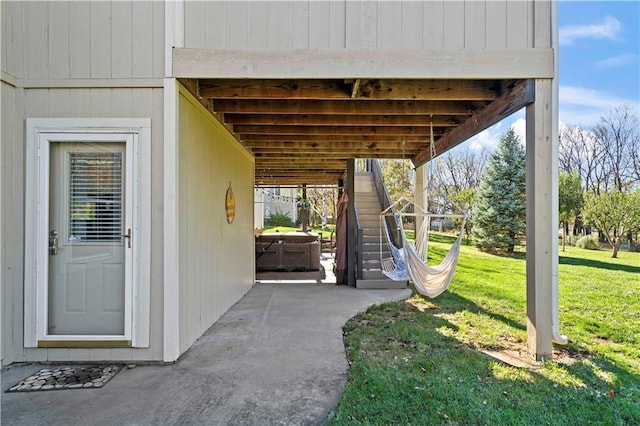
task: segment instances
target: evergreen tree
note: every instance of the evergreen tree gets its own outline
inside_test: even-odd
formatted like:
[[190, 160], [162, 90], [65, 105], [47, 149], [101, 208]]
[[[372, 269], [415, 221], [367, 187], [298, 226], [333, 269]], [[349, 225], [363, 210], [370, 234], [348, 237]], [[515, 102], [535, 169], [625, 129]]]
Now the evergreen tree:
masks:
[[477, 191], [475, 203], [473, 209], [473, 233], [475, 245], [483, 251], [505, 251], [511, 253], [525, 231], [526, 198], [525, 189], [525, 152], [519, 137], [513, 129], [509, 129], [502, 136], [495, 152], [491, 155]]

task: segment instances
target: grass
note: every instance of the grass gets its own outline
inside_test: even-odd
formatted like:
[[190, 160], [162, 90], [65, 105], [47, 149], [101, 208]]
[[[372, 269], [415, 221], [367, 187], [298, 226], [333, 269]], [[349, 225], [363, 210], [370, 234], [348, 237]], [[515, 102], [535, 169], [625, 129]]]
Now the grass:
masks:
[[[264, 226], [263, 233], [267, 234], [279, 232], [293, 232], [301, 230], [299, 227], [294, 227], [272, 226]], [[321, 238], [325, 239], [329, 239], [329, 238], [333, 229], [335, 235], [335, 225], [327, 225], [326, 230], [323, 230], [319, 228], [312, 229], [311, 232], [321, 234]]]
[[[640, 253], [621, 252], [619, 259], [611, 259], [608, 252], [583, 250], [569, 247], [560, 253], [559, 282], [561, 331], [569, 336], [571, 342], [565, 346], [555, 346], [554, 358], [532, 369], [512, 367], [483, 354], [483, 350], [526, 353], [525, 263], [524, 254], [505, 257], [483, 253], [470, 246], [463, 246], [456, 275], [448, 291], [434, 300], [415, 295], [406, 301], [375, 306], [349, 321], [344, 328], [344, 339], [350, 366], [344, 394], [329, 425], [356, 424], [504, 424], [513, 425], [640, 424]], [[443, 257], [454, 238], [440, 235], [430, 243], [430, 262], [436, 263]]]

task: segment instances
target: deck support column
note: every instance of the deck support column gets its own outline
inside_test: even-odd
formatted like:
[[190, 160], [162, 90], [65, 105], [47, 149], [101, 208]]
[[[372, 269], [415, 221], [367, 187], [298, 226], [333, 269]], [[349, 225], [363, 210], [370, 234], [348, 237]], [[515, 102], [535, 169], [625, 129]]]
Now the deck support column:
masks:
[[[428, 191], [427, 193], [428, 185], [428, 178], [429, 180], [427, 162], [415, 168], [415, 188], [414, 201], [416, 205], [422, 207], [426, 213], [428, 210]], [[416, 232], [422, 226], [422, 222], [426, 219], [422, 216], [415, 216], [415, 226]]]
[[349, 286], [354, 287], [356, 286], [356, 260], [357, 240], [358, 236], [356, 222], [355, 199], [355, 159], [349, 159], [347, 162], [347, 166], [346, 189], [348, 198], [347, 243], [347, 282]]
[[557, 264], [557, 246], [557, 214], [552, 210], [558, 206], [554, 199], [554, 193], [557, 198], [557, 182], [552, 178], [558, 174], [553, 171], [557, 164], [557, 145], [553, 140], [553, 112], [552, 91], [553, 79], [536, 79], [535, 84], [535, 102], [526, 106], [526, 285], [528, 346], [530, 355], [537, 360], [550, 359], [552, 355], [552, 321], [553, 279], [554, 263]]

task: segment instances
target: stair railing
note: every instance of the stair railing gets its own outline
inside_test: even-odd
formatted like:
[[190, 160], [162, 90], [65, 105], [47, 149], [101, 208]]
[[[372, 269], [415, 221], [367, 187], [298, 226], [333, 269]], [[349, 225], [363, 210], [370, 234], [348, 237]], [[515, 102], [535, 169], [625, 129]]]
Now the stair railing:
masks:
[[391, 207], [393, 203], [385, 185], [380, 164], [380, 162], [376, 159], [367, 159], [367, 170], [371, 172], [374, 184], [379, 201], [383, 211], [392, 208], [389, 210], [392, 216], [386, 216], [387, 227], [390, 231], [395, 228], [396, 232], [391, 232], [390, 238], [395, 247], [402, 248], [402, 239], [400, 235], [401, 229], [402, 229], [399, 222], [400, 218], [395, 215], [395, 208]]
[[363, 230], [359, 220], [357, 209], [354, 202], [355, 221], [357, 233], [357, 239], [356, 262], [357, 262], [356, 269], [356, 279], [363, 279]]

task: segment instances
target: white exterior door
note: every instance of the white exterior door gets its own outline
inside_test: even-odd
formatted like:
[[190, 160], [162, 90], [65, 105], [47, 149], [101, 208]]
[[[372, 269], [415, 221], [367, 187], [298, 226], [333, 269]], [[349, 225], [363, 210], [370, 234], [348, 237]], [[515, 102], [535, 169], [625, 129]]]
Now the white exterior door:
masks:
[[133, 223], [135, 200], [133, 186], [136, 175], [134, 164], [136, 134], [91, 132], [87, 133], [40, 133], [39, 181], [42, 218], [47, 221], [40, 228], [39, 243], [46, 262], [45, 273], [41, 274], [37, 316], [38, 320], [37, 345], [42, 347], [132, 346], [132, 310], [134, 266], [133, 257], [135, 245], [136, 228]]
[[151, 193], [151, 120], [144, 118], [29, 118], [26, 123], [25, 248], [24, 319], [24, 348], [52, 347], [65, 348], [90, 348], [115, 347], [148, 348], [150, 335]]
[[131, 202], [127, 200], [126, 181], [126, 142], [59, 142], [51, 144], [50, 158], [49, 247], [48, 304], [47, 332], [48, 336], [94, 335], [125, 336], [125, 301], [127, 269], [126, 254], [131, 236], [126, 220], [126, 211]]

